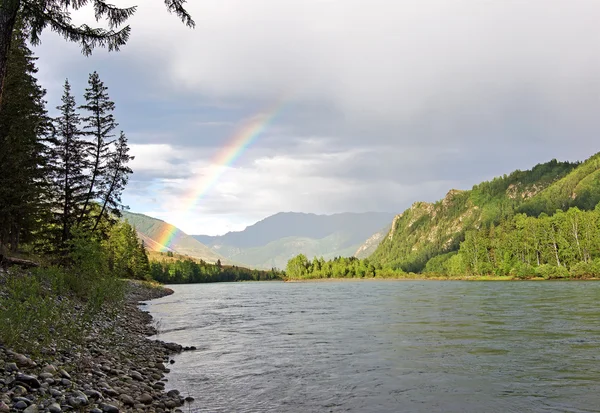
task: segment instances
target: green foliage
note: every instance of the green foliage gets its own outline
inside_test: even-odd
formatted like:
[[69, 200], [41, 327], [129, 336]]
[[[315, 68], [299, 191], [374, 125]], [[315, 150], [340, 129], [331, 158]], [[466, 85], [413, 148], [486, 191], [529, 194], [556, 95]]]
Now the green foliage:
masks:
[[[455, 275], [478, 274], [523, 276], [532, 274], [531, 256], [521, 261], [508, 258], [513, 256], [505, 245], [499, 245], [497, 238], [504, 237], [507, 231], [516, 233], [517, 224], [523, 232], [540, 231], [550, 234], [547, 229], [538, 228], [528, 217], [536, 217], [543, 213], [549, 216], [575, 206], [582, 210], [592, 210], [600, 200], [600, 153], [581, 163], [559, 162], [555, 160], [537, 165], [529, 171], [517, 171], [474, 186], [470, 191], [450, 191], [444, 199], [434, 204], [418, 202], [395, 218], [394, 226], [370, 258], [383, 267], [411, 272], [432, 271]], [[445, 255], [460, 250], [459, 256], [449, 256], [446, 260]], [[557, 246], [568, 241], [559, 237], [556, 241]], [[570, 260], [568, 252], [563, 251], [564, 259]]]
[[119, 222], [112, 227], [109, 237], [105, 244], [108, 256], [108, 267], [111, 273], [120, 278], [124, 278], [148, 280], [150, 276], [150, 267], [144, 244], [139, 242], [135, 229], [127, 222]]
[[273, 269], [269, 271], [250, 269], [234, 266], [225, 266], [217, 264], [211, 264], [203, 261], [197, 262], [191, 259], [178, 259], [180, 260], [155, 262], [150, 263], [150, 275], [153, 280], [163, 283], [174, 284], [222, 282], [249, 281], [281, 280], [283, 275], [280, 271]]
[[500, 225], [468, 231], [457, 255], [462, 261], [464, 274], [487, 275], [493, 274], [499, 276], [511, 275], [521, 279], [536, 276], [548, 279], [575, 277], [580, 278], [593, 277], [600, 273], [600, 210], [583, 211], [575, 207], [564, 212], [559, 210], [552, 216], [543, 213], [538, 217], [529, 217], [524, 214], [518, 214], [504, 221]]
[[400, 270], [383, 269], [374, 265], [367, 259], [359, 259], [355, 257], [337, 257], [332, 260], [326, 261], [322, 258], [314, 258], [311, 262], [307, 257], [302, 254], [299, 255], [289, 260], [286, 269], [286, 276], [291, 279], [307, 279], [330, 278], [371, 278], [378, 277], [385, 278], [402, 276], [404, 273]]

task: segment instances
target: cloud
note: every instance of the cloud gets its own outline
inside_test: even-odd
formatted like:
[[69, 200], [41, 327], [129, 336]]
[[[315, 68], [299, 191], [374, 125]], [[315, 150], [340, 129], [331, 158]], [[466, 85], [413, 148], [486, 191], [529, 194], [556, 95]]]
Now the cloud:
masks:
[[[203, 0], [187, 4], [198, 25], [194, 31], [183, 26], [175, 16], [168, 16], [161, 1], [143, 2], [131, 21], [132, 35], [129, 44], [118, 54], [99, 51], [86, 60], [75, 46], [45, 32], [40, 54], [41, 80], [49, 92], [49, 100], [56, 102], [64, 76], [73, 80], [74, 90], [83, 90], [89, 72], [97, 69], [117, 104], [117, 118], [133, 144], [135, 174], [126, 196], [137, 210], [155, 212], [195, 231], [237, 228], [281, 210], [331, 213], [342, 211], [386, 210], [398, 212], [418, 199], [436, 200], [452, 187], [467, 188], [482, 180], [551, 159], [584, 159], [597, 149], [596, 141], [600, 131], [600, 48], [600, 2], [593, 0], [486, 1], [482, 0], [285, 0]], [[284, 95], [285, 104], [266, 130], [190, 213], [180, 211], [178, 201], [210, 170], [212, 157], [235, 135], [245, 120], [263, 111]], [[85, 11], [76, 17], [84, 20], [90, 17]]]

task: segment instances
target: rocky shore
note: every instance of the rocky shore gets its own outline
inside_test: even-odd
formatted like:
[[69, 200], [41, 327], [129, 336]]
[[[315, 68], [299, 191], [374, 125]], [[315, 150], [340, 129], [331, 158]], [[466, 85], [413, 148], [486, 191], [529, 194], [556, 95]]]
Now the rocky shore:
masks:
[[165, 391], [168, 367], [173, 361], [170, 356], [184, 350], [181, 345], [148, 339], [158, 331], [151, 325], [152, 317], [137, 306], [139, 302], [172, 294], [172, 290], [160, 287], [151, 287], [141, 283], [129, 282], [126, 302], [119, 312], [106, 312], [94, 319], [83, 344], [77, 344], [67, 351], [58, 351], [52, 348], [39, 349], [38, 356], [18, 353], [17, 349], [9, 349], [0, 345], [0, 413], [18, 412], [29, 413], [51, 412], [56, 413], [73, 411], [100, 413], [115, 413], [129, 411], [164, 413], [170, 411], [180, 412], [187, 403], [192, 403], [193, 399], [181, 394], [176, 390]]

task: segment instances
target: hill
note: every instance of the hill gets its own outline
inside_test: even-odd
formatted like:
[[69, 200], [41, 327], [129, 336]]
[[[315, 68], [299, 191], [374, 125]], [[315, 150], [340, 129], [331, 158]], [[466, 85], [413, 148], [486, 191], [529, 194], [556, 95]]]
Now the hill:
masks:
[[450, 190], [444, 198], [436, 203], [416, 202], [408, 209], [393, 219], [390, 230], [370, 257], [370, 261], [378, 265], [405, 271], [419, 272], [423, 270], [431, 258], [457, 251], [467, 231], [497, 225], [519, 213], [535, 216], [544, 213], [551, 215], [558, 209], [563, 210], [576, 206], [584, 210], [593, 209], [600, 199], [600, 154], [596, 154], [583, 163], [559, 162], [555, 160], [537, 165], [530, 170], [514, 172], [474, 186], [470, 191]]
[[[123, 211], [123, 219], [128, 221], [136, 230], [140, 239], [144, 241], [146, 248], [151, 251], [157, 251], [161, 252], [168, 251], [203, 260], [210, 263], [214, 263], [220, 260], [224, 263], [226, 262], [223, 257], [184, 232], [170, 224], [158, 219], [147, 216], [142, 214]], [[166, 231], [173, 234], [167, 247], [159, 242], [160, 241]]]
[[306, 213], [282, 212], [266, 218], [248, 227], [244, 231], [232, 232], [219, 236], [193, 235], [195, 239], [207, 245], [214, 251], [231, 261], [258, 268], [285, 268], [288, 260], [301, 252], [308, 257], [322, 257], [329, 259], [338, 256], [352, 256], [363, 243], [377, 231], [384, 227], [393, 218], [394, 214], [377, 212], [359, 213], [344, 213], [329, 215], [319, 215]]

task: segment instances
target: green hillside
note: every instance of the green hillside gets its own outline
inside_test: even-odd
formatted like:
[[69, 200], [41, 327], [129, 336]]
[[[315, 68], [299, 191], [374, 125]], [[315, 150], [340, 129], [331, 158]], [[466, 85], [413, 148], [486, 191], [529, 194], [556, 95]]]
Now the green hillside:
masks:
[[[198, 241], [172, 225], [160, 220], [141, 214], [123, 211], [123, 219], [128, 221], [136, 230], [148, 249], [152, 251], [170, 251], [191, 257], [203, 260], [210, 263], [214, 263], [220, 259], [224, 264], [227, 260]], [[173, 233], [168, 246], [159, 243], [166, 231]]]
[[585, 210], [593, 209], [600, 199], [600, 162], [600, 155], [596, 154], [583, 163], [559, 162], [555, 160], [537, 165], [530, 170], [514, 172], [474, 186], [470, 191], [450, 190], [445, 198], [435, 203], [417, 202], [393, 220], [391, 229], [370, 258], [371, 262], [381, 266], [405, 271], [418, 272], [423, 271], [429, 260], [440, 255], [458, 251], [467, 231], [497, 225], [519, 213], [536, 216], [543, 212], [550, 215], [558, 209], [565, 210], [575, 206]]

